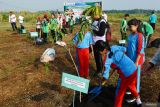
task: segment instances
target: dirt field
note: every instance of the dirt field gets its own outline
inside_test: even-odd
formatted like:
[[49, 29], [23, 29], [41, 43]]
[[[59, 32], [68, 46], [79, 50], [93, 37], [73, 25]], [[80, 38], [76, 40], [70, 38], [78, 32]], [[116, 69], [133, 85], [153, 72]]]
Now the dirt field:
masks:
[[[76, 73], [72, 62], [66, 50], [62, 47], [56, 46], [49, 42], [48, 44], [40, 46], [36, 46], [33, 41], [28, 36], [28, 34], [24, 35], [20, 35], [12, 31], [10, 27], [7, 23], [0, 23], [0, 107], [68, 107], [72, 102], [73, 91], [72, 90], [61, 87], [61, 75], [63, 71], [69, 73], [74, 74]], [[141, 96], [143, 102], [157, 103], [160, 90], [160, 73], [158, 69], [154, 69], [154, 71], [151, 75], [142, 77], [141, 88]], [[50, 69], [47, 73], [43, 64], [39, 64], [39, 66], [34, 66], [37, 64], [37, 60], [47, 47], [54, 47], [56, 51], [57, 56], [54, 62], [50, 64], [49, 69]], [[116, 23], [112, 23], [113, 33], [113, 40], [114, 45], [120, 37], [118, 30], [119, 24], [115, 22]], [[157, 49], [151, 48], [146, 50], [146, 61], [150, 60], [151, 56], [153, 56]], [[95, 70], [95, 64], [93, 59], [91, 59], [90, 73], [91, 83], [93, 85], [95, 81], [92, 78], [93, 73]], [[74, 34], [65, 36], [64, 41], [71, 45], [71, 39]], [[117, 78], [117, 74], [114, 74], [113, 78], [109, 81], [111, 81], [110, 85], [115, 86]], [[158, 38], [160, 34], [160, 26], [158, 25], [156, 32], [152, 39]], [[71, 49], [73, 56], [75, 55], [73, 47]], [[113, 95], [113, 90], [106, 93]], [[28, 30], [34, 26], [27, 26]], [[111, 103], [113, 103], [113, 101], [105, 99]], [[77, 31], [78, 27], [76, 27], [74, 33]], [[100, 105], [99, 107], [104, 107], [104, 105]], [[92, 106], [87, 106], [90, 107]]]

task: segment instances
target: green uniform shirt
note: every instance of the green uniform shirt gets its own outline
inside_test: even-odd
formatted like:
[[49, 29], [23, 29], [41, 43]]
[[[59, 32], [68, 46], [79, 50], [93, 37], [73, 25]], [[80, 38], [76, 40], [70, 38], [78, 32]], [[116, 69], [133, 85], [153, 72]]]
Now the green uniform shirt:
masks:
[[50, 18], [50, 29], [53, 30], [57, 29], [58, 25], [58, 22], [56, 18], [52, 18], [51, 20]]
[[69, 22], [70, 26], [73, 26], [74, 24], [74, 20], [72, 19], [71, 18]]
[[49, 22], [45, 20], [43, 20], [42, 23], [42, 31], [45, 33], [49, 33]]
[[127, 21], [123, 18], [121, 22], [120, 29], [121, 32], [123, 30], [125, 33], [127, 30]]
[[152, 35], [154, 32], [153, 28], [152, 27], [149, 23], [145, 22], [143, 22], [143, 24], [141, 28], [142, 33], [146, 36]]

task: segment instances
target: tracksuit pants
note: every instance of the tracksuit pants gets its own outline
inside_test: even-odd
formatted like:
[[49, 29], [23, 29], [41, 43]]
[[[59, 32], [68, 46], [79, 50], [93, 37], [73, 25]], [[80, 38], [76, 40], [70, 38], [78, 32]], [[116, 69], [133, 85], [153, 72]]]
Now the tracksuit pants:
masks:
[[42, 37], [44, 40], [44, 42], [47, 42], [48, 34], [49, 33], [44, 33], [44, 31]]
[[13, 31], [17, 30], [16, 22], [12, 22], [11, 24]]
[[88, 78], [89, 74], [89, 48], [77, 48], [78, 59], [79, 65], [79, 73], [81, 77]]
[[122, 40], [126, 40], [126, 42], [128, 38], [127, 33], [125, 33], [121, 31], [121, 38]]
[[123, 98], [127, 88], [128, 89], [131, 91], [131, 92], [133, 96], [137, 98], [139, 95], [138, 93], [135, 85], [137, 80], [137, 72], [136, 70], [133, 74], [128, 77], [122, 76], [118, 79], [118, 82], [116, 92], [115, 102], [114, 107], [122, 107]]
[[97, 73], [101, 73], [103, 69], [103, 65], [105, 65], [103, 63], [102, 56], [98, 50], [95, 45], [93, 45], [94, 55], [96, 64], [97, 72]]
[[140, 88], [141, 76], [141, 65], [138, 65], [137, 74], [137, 83], [136, 81], [137, 92], [140, 93]]
[[152, 35], [148, 35], [150, 36], [145, 36], [145, 47], [146, 49], [149, 45], [150, 40]]
[[156, 24], [154, 23], [150, 23], [150, 24], [152, 27], [154, 31], [155, 29]]

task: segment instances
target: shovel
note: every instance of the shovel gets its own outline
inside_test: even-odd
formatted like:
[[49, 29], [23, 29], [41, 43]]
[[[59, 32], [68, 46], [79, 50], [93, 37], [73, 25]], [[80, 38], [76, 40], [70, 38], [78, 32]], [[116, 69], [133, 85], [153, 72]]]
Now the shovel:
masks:
[[[103, 86], [106, 86], [107, 82], [108, 81], [103, 81], [102, 83], [102, 79], [99, 77], [98, 76], [99, 86], [94, 87], [94, 88], [89, 91], [89, 94], [95, 94], [93, 97], [88, 100], [90, 101], [94, 100], [98, 95], [99, 97], [99, 95], [102, 91]], [[113, 72], [112, 72], [109, 78], [115, 73]]]
[[94, 87], [94, 88], [89, 91], [89, 94], [96, 94], [91, 98], [88, 100], [90, 101], [94, 100], [98, 95], [99, 97], [99, 95], [102, 91], [103, 86], [106, 85], [106, 81], [101, 82], [103, 81], [99, 78], [99, 86]]

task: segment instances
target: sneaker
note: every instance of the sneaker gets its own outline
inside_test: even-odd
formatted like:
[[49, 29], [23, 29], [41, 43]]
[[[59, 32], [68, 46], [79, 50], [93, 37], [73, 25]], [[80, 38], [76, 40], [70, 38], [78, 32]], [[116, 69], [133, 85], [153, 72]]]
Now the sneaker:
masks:
[[137, 104], [136, 101], [130, 104], [131, 105], [134, 107], [144, 107], [142, 105], [144, 104]]
[[131, 99], [125, 101], [128, 103], [132, 103], [136, 101], [135, 97], [134, 99]]
[[124, 94], [131, 95], [131, 92], [129, 91]]

